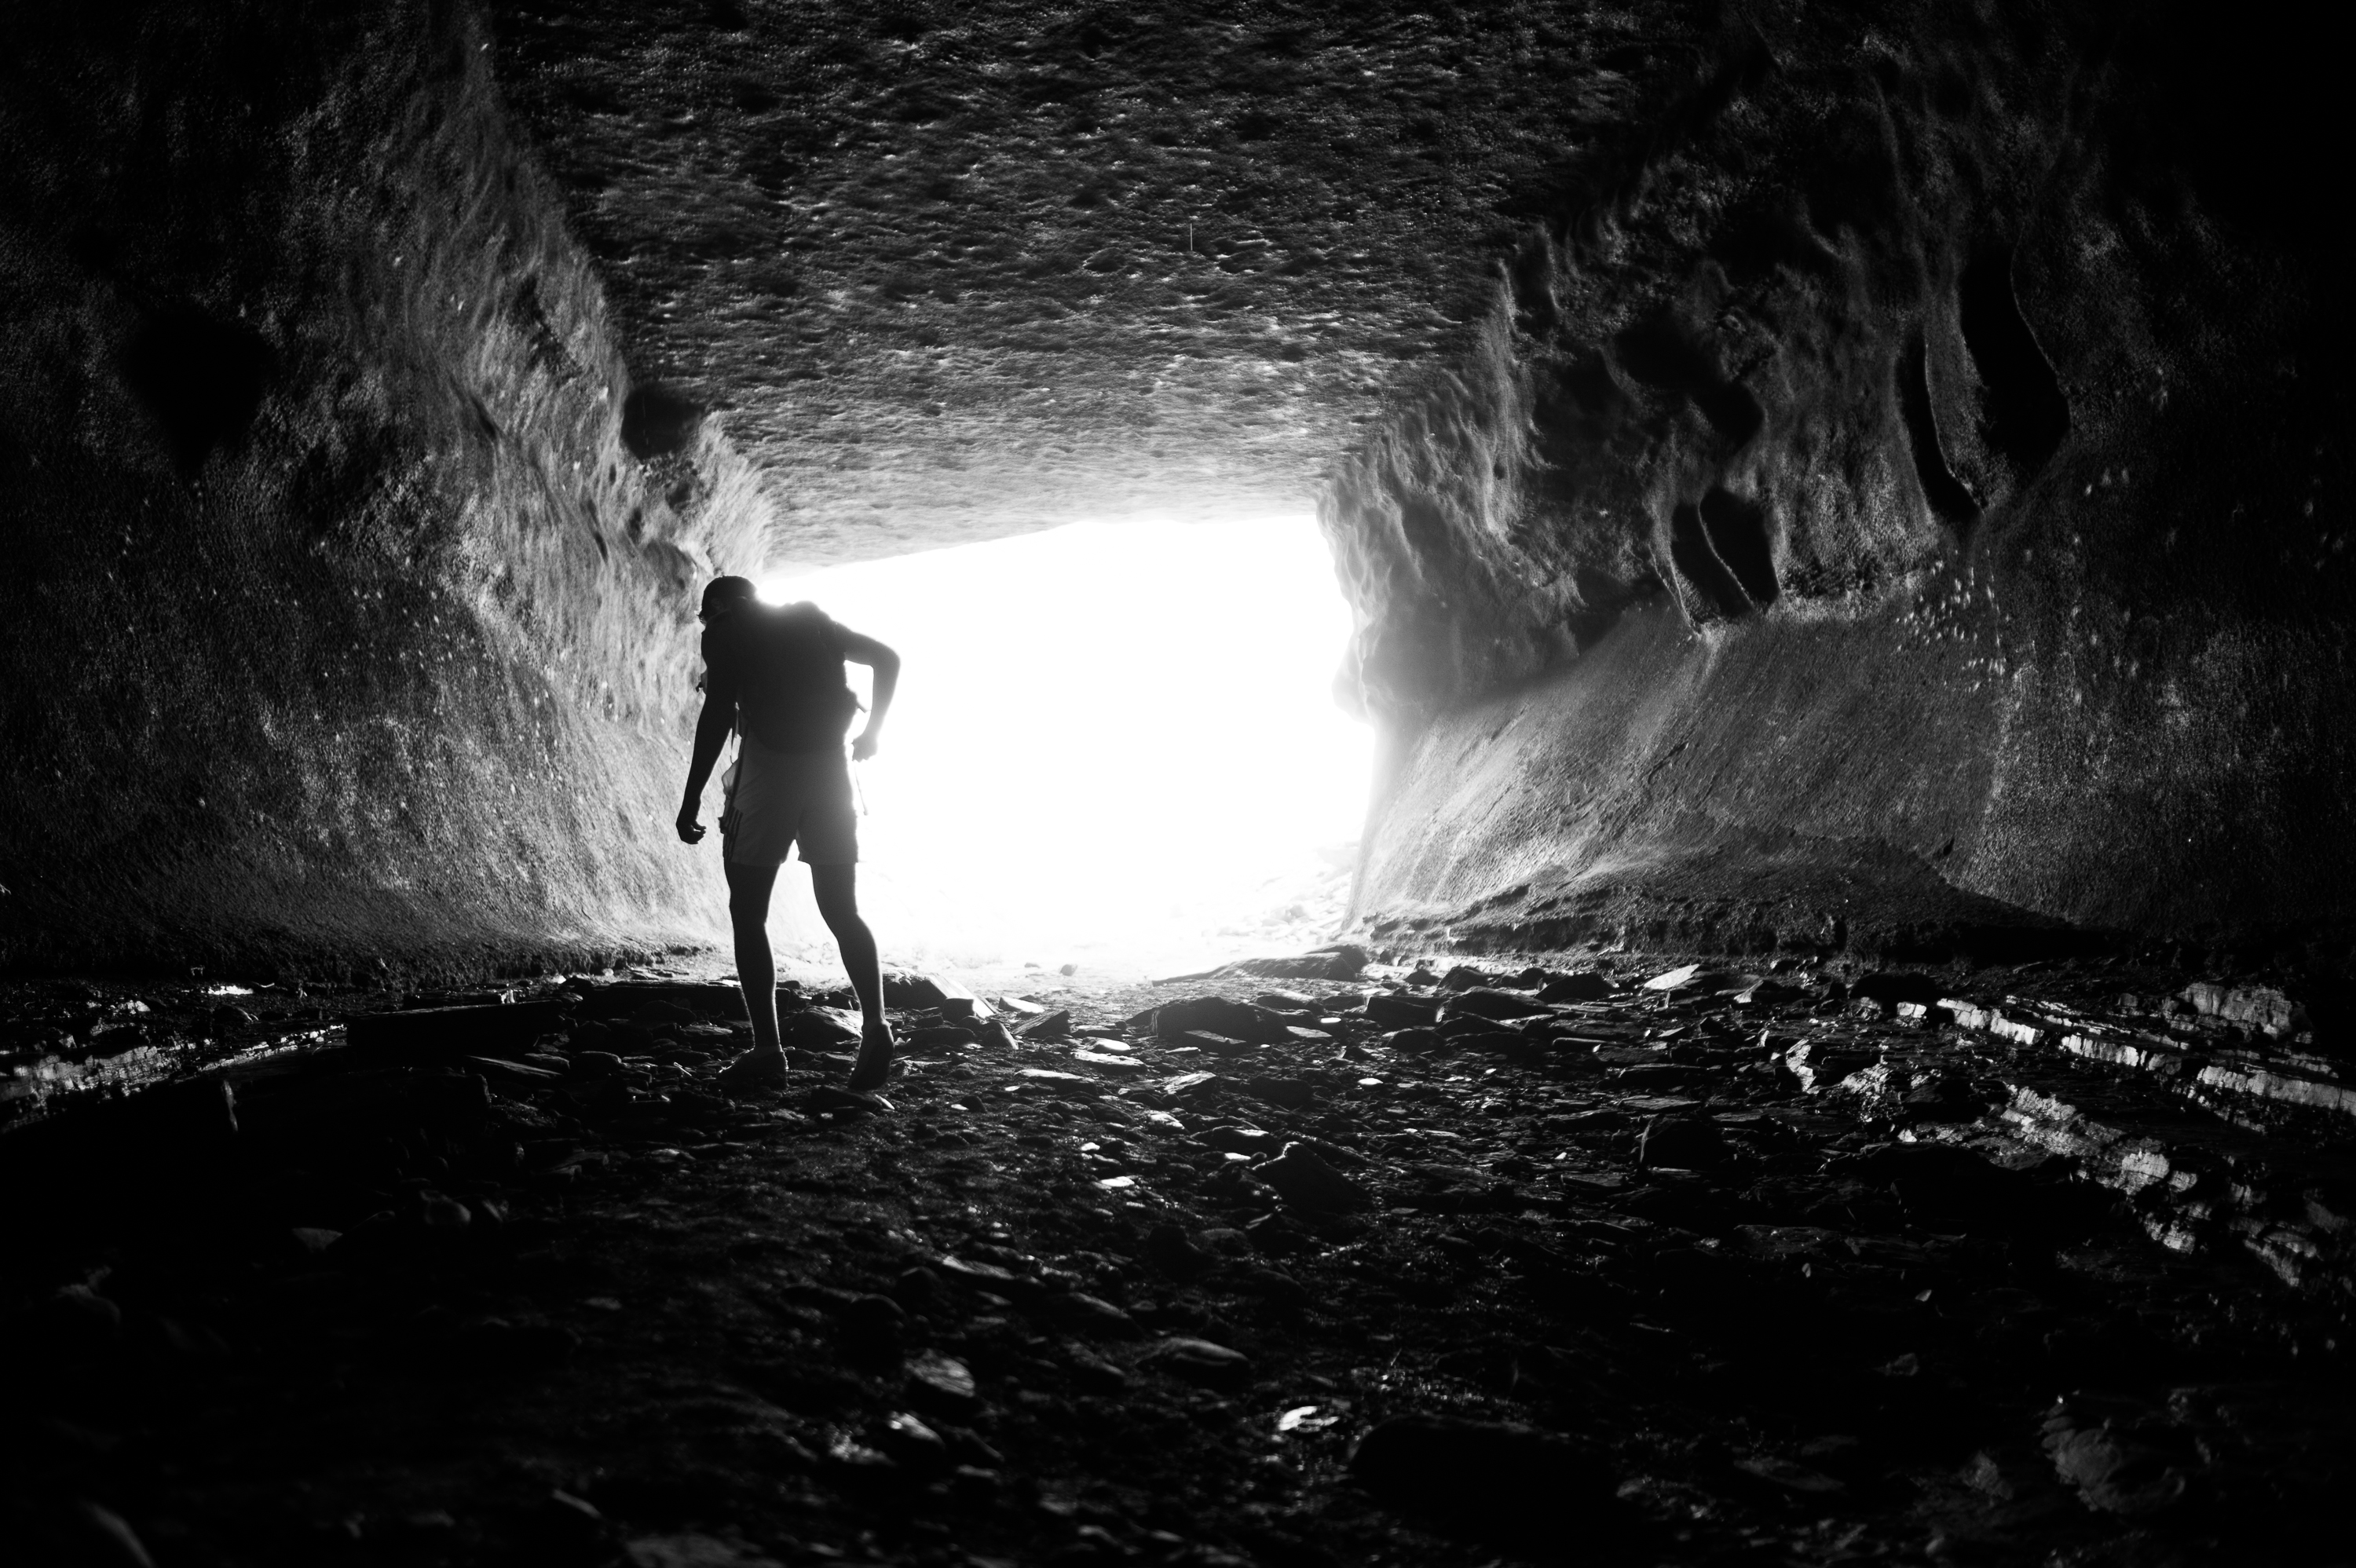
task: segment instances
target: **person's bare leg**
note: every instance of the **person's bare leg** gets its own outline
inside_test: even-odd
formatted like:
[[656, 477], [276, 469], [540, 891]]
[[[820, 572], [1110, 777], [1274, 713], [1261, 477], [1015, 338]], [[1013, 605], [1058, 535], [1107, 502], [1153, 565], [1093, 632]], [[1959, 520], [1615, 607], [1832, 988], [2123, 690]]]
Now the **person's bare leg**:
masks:
[[753, 1030], [755, 1052], [779, 1052], [780, 1042], [776, 1004], [775, 962], [766, 926], [777, 867], [723, 862], [730, 891], [730, 911], [738, 975]]
[[812, 885], [819, 913], [836, 940], [852, 987], [861, 1003], [863, 1023], [871, 1028], [885, 1021], [878, 948], [873, 934], [858, 910], [856, 896], [856, 864], [810, 865]]
[[873, 1091], [884, 1085], [893, 1061], [894, 1044], [884, 1008], [879, 954], [873, 933], [858, 912], [856, 901], [856, 868], [855, 864], [813, 865], [811, 869], [813, 889], [821, 915], [835, 937], [853, 988], [861, 1001], [862, 1015], [862, 1044], [849, 1085], [854, 1091]]

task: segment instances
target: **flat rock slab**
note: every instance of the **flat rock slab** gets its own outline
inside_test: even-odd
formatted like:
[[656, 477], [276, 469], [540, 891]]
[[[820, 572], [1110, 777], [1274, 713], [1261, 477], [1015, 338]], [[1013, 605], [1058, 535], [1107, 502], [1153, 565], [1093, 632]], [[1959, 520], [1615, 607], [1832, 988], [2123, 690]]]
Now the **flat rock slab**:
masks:
[[563, 1003], [549, 1000], [500, 1005], [422, 1008], [356, 1015], [345, 1026], [352, 1050], [378, 1060], [434, 1061], [472, 1054], [495, 1054], [499, 1048], [527, 1049], [542, 1035], [562, 1029], [569, 1013]]

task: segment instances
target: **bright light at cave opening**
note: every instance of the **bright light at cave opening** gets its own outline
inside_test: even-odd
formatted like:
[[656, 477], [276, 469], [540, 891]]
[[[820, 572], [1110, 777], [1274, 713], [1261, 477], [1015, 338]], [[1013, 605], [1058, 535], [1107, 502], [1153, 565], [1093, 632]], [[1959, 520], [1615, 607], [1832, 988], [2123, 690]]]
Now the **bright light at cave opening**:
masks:
[[[1297, 950], [1326, 940], [1342, 916], [1371, 773], [1372, 732], [1335, 707], [1331, 679], [1351, 629], [1328, 549], [1312, 519], [1280, 517], [1210, 524], [1141, 520], [1070, 526], [1034, 535], [766, 580], [762, 596], [775, 602], [814, 601], [837, 620], [897, 648], [905, 667], [878, 757], [853, 768], [862, 793], [861, 900], [890, 962], [934, 963], [989, 973], [1077, 964], [1099, 978], [1173, 972], [1237, 956]], [[830, 968], [834, 959], [798, 871], [781, 880], [772, 927], [781, 955]], [[867, 670], [851, 666], [853, 685], [867, 698]]]

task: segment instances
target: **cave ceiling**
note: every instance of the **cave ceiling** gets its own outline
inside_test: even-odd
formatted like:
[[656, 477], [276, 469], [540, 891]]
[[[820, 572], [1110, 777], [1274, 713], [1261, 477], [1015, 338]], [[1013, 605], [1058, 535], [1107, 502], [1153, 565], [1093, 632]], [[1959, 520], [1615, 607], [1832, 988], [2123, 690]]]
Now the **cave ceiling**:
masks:
[[639, 445], [677, 440], [688, 410], [706, 411], [766, 475], [783, 517], [774, 553], [807, 563], [878, 557], [1124, 512], [1228, 513], [1307, 507], [1327, 469], [1411, 381], [1463, 349], [1527, 220], [1617, 129], [1639, 123], [1664, 82], [1690, 80], [1697, 21], [1676, 5], [1633, 13], [1571, 4], [1410, 12], [1336, 5], [1162, 10], [969, 5], [583, 3], [494, 5], [498, 74], [564, 192], [574, 228], [603, 270], [640, 401]]

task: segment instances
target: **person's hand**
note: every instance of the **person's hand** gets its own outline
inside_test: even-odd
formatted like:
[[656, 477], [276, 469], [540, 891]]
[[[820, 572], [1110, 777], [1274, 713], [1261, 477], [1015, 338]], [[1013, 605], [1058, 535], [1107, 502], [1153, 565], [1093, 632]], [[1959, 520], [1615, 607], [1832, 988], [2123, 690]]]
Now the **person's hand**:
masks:
[[691, 802], [682, 805], [676, 819], [676, 828], [681, 841], [690, 845], [697, 844], [705, 837], [707, 829], [697, 820], [698, 803]]
[[864, 762], [875, 754], [879, 744], [878, 738], [871, 731], [864, 731], [854, 740], [851, 750], [852, 760]]

